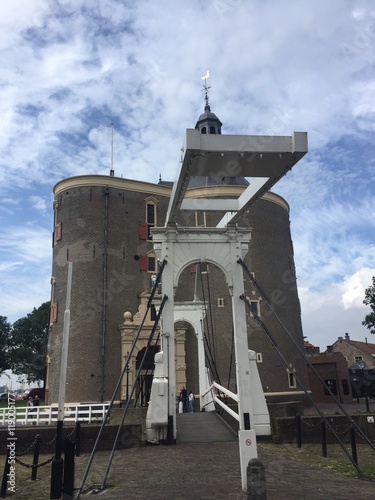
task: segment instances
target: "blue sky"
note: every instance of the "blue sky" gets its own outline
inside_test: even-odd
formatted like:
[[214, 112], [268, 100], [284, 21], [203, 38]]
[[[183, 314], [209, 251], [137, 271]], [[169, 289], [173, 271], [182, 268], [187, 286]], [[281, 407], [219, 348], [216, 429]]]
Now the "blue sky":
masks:
[[175, 180], [185, 128], [193, 128], [204, 105], [201, 77], [210, 69], [210, 105], [223, 123], [223, 133], [289, 135], [294, 131], [308, 131], [310, 152], [273, 190], [285, 197], [291, 207], [291, 223], [304, 331], [309, 341], [323, 349], [347, 331], [353, 339], [375, 341], [361, 323], [368, 309], [361, 302], [375, 272], [375, 147], [374, 143], [375, 119], [375, 7], [372, 1], [327, 0], [264, 0], [168, 0], [162, 1], [71, 0], [2, 0], [0, 23], [0, 130], [0, 313], [13, 322], [50, 298], [51, 248], [53, 185], [62, 178], [82, 174], [108, 174], [111, 161], [111, 122], [114, 126], [114, 175], [158, 183], [159, 173], [164, 180]]

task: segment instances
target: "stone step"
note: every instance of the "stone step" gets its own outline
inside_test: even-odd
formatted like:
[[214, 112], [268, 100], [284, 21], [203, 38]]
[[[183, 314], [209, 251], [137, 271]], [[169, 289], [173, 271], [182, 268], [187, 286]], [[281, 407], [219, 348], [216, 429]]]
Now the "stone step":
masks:
[[177, 434], [177, 443], [198, 443], [229, 442], [238, 440], [237, 434], [234, 430], [230, 428], [226, 422], [215, 412], [178, 413], [176, 416]]

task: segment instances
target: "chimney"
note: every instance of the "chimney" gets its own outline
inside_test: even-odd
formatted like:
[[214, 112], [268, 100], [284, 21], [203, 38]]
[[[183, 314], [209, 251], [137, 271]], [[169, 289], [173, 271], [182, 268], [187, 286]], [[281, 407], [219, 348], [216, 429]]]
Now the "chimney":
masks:
[[334, 346], [330, 345], [326, 347], [328, 348], [327, 349], [326, 352], [328, 353], [332, 353], [333, 351], [333, 347]]
[[345, 339], [346, 341], [350, 341], [350, 337], [348, 333], [345, 333]]

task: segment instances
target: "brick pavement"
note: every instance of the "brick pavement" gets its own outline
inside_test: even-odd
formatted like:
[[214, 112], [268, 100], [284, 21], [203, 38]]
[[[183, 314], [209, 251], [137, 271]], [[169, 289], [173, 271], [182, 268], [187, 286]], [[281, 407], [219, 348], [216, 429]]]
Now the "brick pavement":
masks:
[[[101, 499], [127, 499], [131, 500], [150, 499], [156, 500], [209, 499], [227, 499], [238, 500], [248, 498], [241, 490], [240, 468], [237, 442], [222, 443], [180, 444], [173, 446], [149, 446], [120, 451], [116, 453], [108, 479], [107, 488], [97, 496]], [[375, 483], [349, 478], [337, 472], [308, 465], [301, 461], [285, 457], [280, 446], [264, 447], [259, 442], [259, 457], [266, 466], [267, 500], [297, 500], [314, 499], [367, 500], [375, 497]], [[95, 459], [85, 487], [92, 491], [92, 484], [100, 484], [108, 453], [100, 451]], [[76, 480], [77, 486], [87, 460], [87, 456], [78, 458]], [[94, 497], [87, 494], [81, 494], [81, 499]]]

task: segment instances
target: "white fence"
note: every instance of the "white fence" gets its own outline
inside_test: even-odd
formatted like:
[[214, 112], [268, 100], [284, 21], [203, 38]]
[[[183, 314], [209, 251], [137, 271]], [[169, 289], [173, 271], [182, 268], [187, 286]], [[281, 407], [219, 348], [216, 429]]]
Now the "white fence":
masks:
[[[16, 426], [25, 425], [47, 425], [57, 421], [58, 407], [57, 406], [21, 407], [15, 407], [15, 410], [9, 411], [9, 408], [0, 408], [0, 426], [8, 425], [11, 421], [15, 421]], [[64, 422], [74, 422], [78, 421], [88, 423], [101, 422], [104, 418], [109, 406], [108, 402], [103, 404], [65, 404]]]

